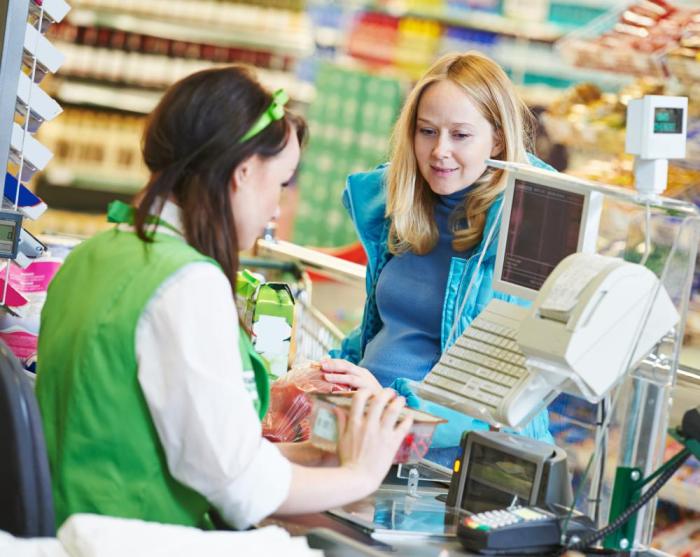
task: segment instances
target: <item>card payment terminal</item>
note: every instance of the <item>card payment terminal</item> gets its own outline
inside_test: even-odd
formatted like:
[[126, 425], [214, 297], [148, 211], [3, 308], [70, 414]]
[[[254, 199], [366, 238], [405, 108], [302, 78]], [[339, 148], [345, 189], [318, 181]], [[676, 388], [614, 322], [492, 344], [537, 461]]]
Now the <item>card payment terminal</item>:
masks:
[[[506, 554], [514, 552], [518, 554], [543, 554], [560, 546], [563, 525], [565, 521], [566, 509], [562, 507], [560, 512], [552, 507], [548, 509], [537, 507], [519, 507], [485, 512], [462, 518], [458, 526], [458, 538], [466, 549], [484, 554]], [[596, 528], [590, 519], [577, 513], [566, 524], [566, 536], [578, 535], [580, 537]]]
[[503, 509], [517, 505], [538, 505], [557, 504], [569, 506], [573, 498], [570, 475], [568, 469], [566, 452], [555, 445], [504, 432], [482, 431], [469, 431], [464, 433], [460, 447], [460, 453], [455, 461], [447, 501], [448, 506], [455, 507], [474, 513]]

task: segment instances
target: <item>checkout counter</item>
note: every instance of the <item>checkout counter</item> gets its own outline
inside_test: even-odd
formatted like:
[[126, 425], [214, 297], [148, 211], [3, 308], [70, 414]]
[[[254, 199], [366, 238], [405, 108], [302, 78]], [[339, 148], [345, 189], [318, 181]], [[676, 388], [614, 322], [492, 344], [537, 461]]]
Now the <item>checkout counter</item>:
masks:
[[[551, 444], [541, 451], [522, 437], [510, 436], [503, 451], [482, 448], [482, 470], [463, 438], [461, 459], [445, 483], [423, 485], [413, 492], [389, 478], [376, 494], [355, 504], [324, 514], [285, 519], [283, 525], [294, 533], [311, 532], [311, 539], [331, 548], [330, 555], [469, 555], [455, 536], [459, 523], [477, 533], [519, 524], [521, 540], [543, 524], [557, 522], [539, 512], [547, 508], [558, 516], [566, 516], [567, 547], [574, 549], [609, 523], [620, 528], [606, 530], [598, 538], [609, 551], [632, 551], [639, 555], [659, 554], [649, 549], [654, 519], [654, 505], [634, 505], [636, 500], [651, 499], [690, 451], [661, 465], [671, 394], [676, 377], [700, 228], [697, 208], [678, 201], [589, 182], [519, 164], [488, 161], [505, 172], [507, 180], [494, 281], [496, 289], [532, 301], [528, 309], [494, 299], [448, 349], [423, 382], [412, 385], [420, 397], [500, 427], [519, 429], [561, 393], [582, 399], [600, 411], [594, 418], [594, 443], [583, 477], [588, 482], [577, 500], [593, 501], [574, 515], [545, 505], [572, 506], [566, 461]], [[615, 205], [631, 206], [630, 229], [641, 214], [648, 222], [641, 263], [630, 262], [626, 249], [629, 229], [622, 226], [604, 254], [600, 253], [599, 225], [604, 200], [606, 210]], [[354, 548], [312, 531], [321, 526], [360, 542]], [[506, 490], [474, 491], [471, 486], [477, 474]], [[617, 475], [609, 465], [610, 433], [615, 432]], [[530, 544], [530, 553], [542, 555], [553, 551]], [[506, 362], [497, 370], [485, 359], [496, 357]], [[536, 265], [530, 269], [532, 245], [538, 246]], [[523, 219], [524, 214], [539, 214], [537, 208], [543, 209], [541, 219]], [[564, 472], [557, 476], [552, 461], [563, 463]], [[481, 499], [493, 506], [465, 508]], [[445, 504], [455, 507], [471, 514], [453, 514]], [[516, 380], [505, 383], [500, 373], [510, 373]], [[645, 265], [652, 253], [658, 260]], [[534, 236], [519, 243], [525, 233]], [[485, 511], [491, 515], [473, 517]]]
[[[394, 466], [380, 488], [372, 496], [330, 512], [265, 521], [283, 526], [293, 535], [306, 535], [310, 547], [324, 550], [327, 557], [349, 557], [398, 555], [413, 557], [492, 554], [523, 555], [562, 555], [568, 553], [556, 540], [601, 539], [604, 532], [608, 533], [603, 544], [609, 554], [618, 554], [619, 537], [613, 535], [617, 528], [632, 520], [626, 518], [647, 503], [690, 454], [700, 459], [700, 406], [686, 412], [680, 426], [671, 431], [672, 436], [683, 443], [686, 448], [668, 461], [659, 471], [659, 478], [609, 526], [598, 531], [595, 523], [584, 514], [573, 511], [573, 500], [566, 453], [561, 449], [545, 443], [500, 432], [467, 432], [463, 437], [458, 458], [447, 483], [432, 481], [418, 488], [411, 473], [408, 480], [399, 479], [401, 469]], [[664, 553], [639, 547], [631, 555], [661, 557]], [[601, 555], [600, 548], [591, 554]]]

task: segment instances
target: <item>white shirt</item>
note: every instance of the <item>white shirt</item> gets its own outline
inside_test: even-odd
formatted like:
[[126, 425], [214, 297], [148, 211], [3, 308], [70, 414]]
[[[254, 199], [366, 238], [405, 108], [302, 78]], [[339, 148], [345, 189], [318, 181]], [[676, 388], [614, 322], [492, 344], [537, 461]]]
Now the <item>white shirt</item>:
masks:
[[[291, 479], [291, 465], [275, 446], [261, 436], [261, 424], [244, 383], [240, 352], [238, 318], [230, 284], [221, 270], [211, 263], [189, 263], [163, 283], [148, 303], [137, 325], [135, 344], [139, 381], [167, 459], [169, 471], [177, 480], [206, 497], [228, 523], [237, 528], [245, 528], [274, 512], [288, 496]], [[178, 206], [167, 202], [161, 214], [162, 219], [181, 231], [182, 227]], [[163, 226], [158, 232], [175, 234]]]

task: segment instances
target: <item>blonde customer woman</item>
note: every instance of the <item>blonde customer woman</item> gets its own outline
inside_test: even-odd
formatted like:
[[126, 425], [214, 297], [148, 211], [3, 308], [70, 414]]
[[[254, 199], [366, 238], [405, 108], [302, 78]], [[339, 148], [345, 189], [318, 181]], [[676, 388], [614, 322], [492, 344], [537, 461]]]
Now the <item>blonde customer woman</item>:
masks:
[[[411, 406], [420, 404], [407, 388], [405, 379], [422, 380], [440, 356], [494, 297], [522, 303], [514, 298], [494, 291], [492, 285], [497, 242], [485, 245], [486, 232], [495, 224], [505, 185], [502, 172], [486, 166], [486, 158], [529, 163], [549, 168], [532, 154], [531, 115], [503, 70], [494, 61], [476, 52], [446, 55], [437, 61], [418, 82], [409, 95], [394, 130], [390, 163], [369, 172], [350, 175], [343, 198], [368, 256], [366, 302], [361, 326], [346, 337], [336, 359], [323, 362], [329, 380], [360, 386], [392, 386], [407, 397]], [[455, 447], [464, 429], [486, 429], [486, 423], [452, 413], [449, 425], [439, 427], [432, 447]], [[550, 442], [547, 412], [542, 412], [522, 431], [525, 435]], [[434, 452], [435, 459], [450, 466], [454, 451], [447, 451], [443, 458]], [[485, 251], [480, 267], [476, 264]], [[474, 283], [464, 300], [470, 282]]]

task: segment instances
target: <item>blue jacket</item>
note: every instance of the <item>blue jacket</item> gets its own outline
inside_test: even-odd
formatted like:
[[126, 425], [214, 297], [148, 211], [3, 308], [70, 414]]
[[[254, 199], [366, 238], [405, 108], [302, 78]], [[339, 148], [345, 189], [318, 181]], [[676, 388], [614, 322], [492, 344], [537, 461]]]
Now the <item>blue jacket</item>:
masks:
[[[375, 290], [380, 273], [392, 256], [388, 251], [387, 243], [390, 221], [385, 216], [386, 200], [385, 187], [386, 163], [372, 171], [350, 175], [343, 195], [343, 203], [349, 213], [368, 258], [366, 281], [366, 300], [361, 325], [350, 333], [343, 341], [340, 350], [332, 352], [332, 356], [346, 359], [357, 364], [361, 359], [368, 342], [375, 336], [382, 326], [376, 305]], [[496, 218], [503, 199], [501, 194], [488, 209], [485, 227], [484, 238], [468, 259], [453, 257], [448, 277], [442, 315], [441, 338], [441, 351], [445, 351], [462, 333], [493, 297], [524, 305], [528, 303], [515, 297], [494, 291], [492, 285], [498, 241], [497, 227], [485, 254], [462, 314], [459, 318], [453, 338], [448, 339], [456, 313], [461, 306], [472, 276], [475, 272], [480, 255], [484, 251], [485, 238]], [[410, 390], [405, 380], [398, 378], [391, 386], [406, 397], [409, 405], [447, 418], [449, 423], [438, 427], [433, 438], [433, 447], [453, 447], [459, 444], [462, 431], [469, 429], [489, 429], [487, 424], [416, 397]], [[548, 412], [544, 409], [519, 433], [537, 439], [552, 442], [549, 426]], [[530, 164], [551, 170], [549, 166], [535, 157], [530, 155]]]

